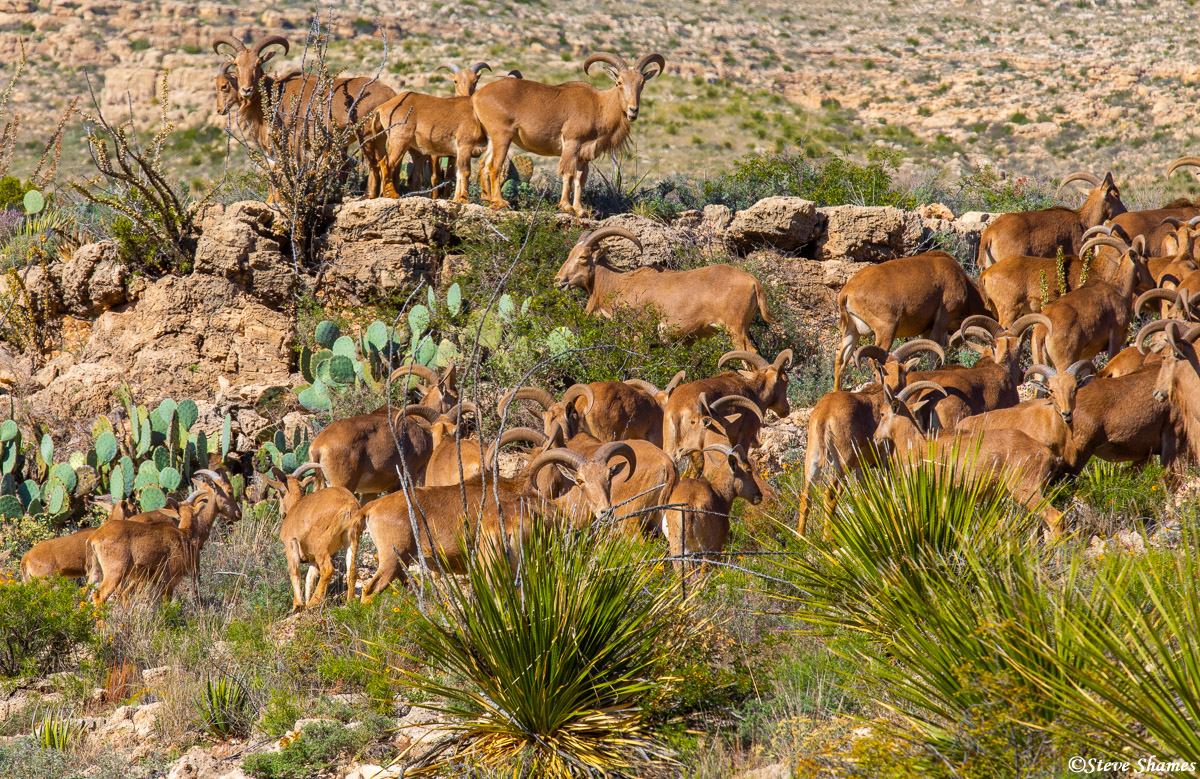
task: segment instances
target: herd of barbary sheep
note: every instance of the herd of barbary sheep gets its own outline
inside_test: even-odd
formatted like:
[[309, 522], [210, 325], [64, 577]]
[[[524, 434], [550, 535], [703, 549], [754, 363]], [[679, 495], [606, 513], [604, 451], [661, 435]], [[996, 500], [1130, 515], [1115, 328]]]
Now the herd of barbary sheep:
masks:
[[[1080, 473], [1091, 457], [1140, 464], [1156, 454], [1165, 466], [1200, 457], [1200, 272], [1197, 268], [1200, 204], [1181, 199], [1154, 210], [1127, 212], [1112, 177], [1076, 172], [1063, 180], [1089, 187], [1083, 205], [1001, 215], [981, 235], [976, 283], [947, 252], [934, 251], [869, 266], [850, 279], [837, 298], [841, 344], [835, 358], [834, 388], [814, 406], [809, 425], [799, 532], [803, 534], [813, 499], [835, 506], [838, 485], [863, 468], [919, 458], [956, 464], [995, 482], [1044, 519], [1049, 540], [1062, 534], [1063, 516], [1045, 499], [1044, 488], [1058, 476]], [[456, 370], [403, 366], [388, 381], [417, 381], [411, 401], [330, 423], [311, 442], [311, 460], [289, 474], [273, 468], [265, 482], [279, 493], [284, 547], [296, 610], [320, 604], [334, 574], [334, 557], [346, 550], [348, 599], [356, 596], [358, 541], [365, 528], [379, 551], [379, 570], [360, 590], [367, 601], [418, 562], [460, 573], [466, 562], [459, 544], [468, 526], [476, 540], [515, 550], [536, 523], [609, 524], [615, 532], [665, 535], [673, 558], [717, 556], [726, 543], [734, 500], [760, 501], [760, 479], [750, 458], [767, 415], [787, 416], [791, 349], [767, 361], [754, 347], [747, 330], [756, 314], [773, 323], [759, 280], [739, 269], [721, 263], [690, 271], [616, 270], [606, 260], [605, 239], [639, 240], [627, 230], [608, 226], [582, 236], [553, 280], [561, 289], [584, 288], [589, 312], [609, 316], [614, 306], [655, 306], [678, 337], [699, 337], [723, 326], [739, 346], [718, 362], [742, 367], [686, 383], [683, 370], [663, 389], [637, 379], [573, 385], [560, 398], [529, 385], [505, 393], [498, 405], [502, 435], [483, 441], [467, 423], [480, 409], [459, 397]], [[617, 86], [603, 93], [584, 83], [545, 85], [510, 74], [474, 91], [482, 65], [453, 71], [459, 98], [393, 93], [378, 82], [337, 81], [335, 90], [368, 90], [361, 119], [384, 123], [388, 144], [373, 157], [375, 193], [392, 193], [402, 154], [457, 157], [458, 197], [465, 197], [471, 157], [482, 151], [493, 204], [498, 205], [497, 173], [511, 142], [535, 153], [562, 155], [563, 207], [576, 211], [589, 160], [623, 140], [637, 114], [641, 84], [665, 66], [661, 55], [644, 55], [632, 69], [616, 56], [590, 56], [583, 67], [602, 62]], [[97, 602], [147, 586], [167, 598], [183, 578], [198, 575], [200, 553], [218, 515], [235, 521], [241, 513], [224, 470], [198, 470], [193, 496], [165, 510], [140, 514], [120, 503], [105, 524], [36, 545], [22, 560], [23, 576], [88, 576]], [[223, 69], [217, 81], [223, 109], [235, 105], [244, 124], [263, 123], [263, 92], [305, 87], [304, 75], [273, 79], [262, 72], [273, 45], [287, 51], [287, 40], [271, 36], [250, 47], [223, 37], [237, 76]], [[534, 402], [542, 411], [543, 429], [504, 427], [518, 402]], [[527, 444], [519, 474], [505, 479], [496, 464], [501, 446]], [[850, 392], [842, 388], [849, 363], [872, 366], [877, 380]], [[970, 367], [945, 364], [948, 348], [958, 346], [978, 355]], [[1156, 316], [1125, 346], [1131, 320], [1144, 311]], [[394, 133], [388, 117], [401, 109], [408, 115], [403, 133]], [[1031, 381], [1037, 397], [1021, 402], [1017, 387]], [[1200, 157], [1183, 157], [1167, 170], [1200, 166]], [[455, 132], [430, 129], [445, 117], [455, 117]], [[1022, 369], [1025, 337], [1029, 337], [1032, 366]], [[1099, 370], [1091, 360], [1104, 350], [1109, 360]], [[933, 370], [916, 370], [927, 356], [938, 363]]]

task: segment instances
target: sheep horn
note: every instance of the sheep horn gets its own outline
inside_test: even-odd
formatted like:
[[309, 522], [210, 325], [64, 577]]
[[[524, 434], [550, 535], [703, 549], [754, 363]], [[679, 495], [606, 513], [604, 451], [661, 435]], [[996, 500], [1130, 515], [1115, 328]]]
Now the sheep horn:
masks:
[[309, 470], [316, 470], [322, 473], [324, 472], [321, 464], [314, 461], [311, 461], [304, 463], [294, 470], [291, 475], [298, 478], [304, 473]]
[[703, 392], [698, 393], [696, 408], [698, 412], [707, 416], [711, 416], [711, 412], [708, 400], [707, 399], [707, 393]]
[[668, 396], [676, 389], [686, 376], [686, 370], [679, 370], [673, 377], [664, 389]]
[[945, 362], [945, 353], [942, 347], [934, 341], [929, 339], [916, 339], [903, 344], [891, 353], [892, 357], [898, 362], [905, 362], [908, 358], [917, 353], [925, 351], [931, 352], [937, 355], [940, 364]]
[[1164, 225], [1168, 224], [1174, 227], [1178, 227], [1183, 223], [1176, 217], [1169, 216], [1162, 219], [1159, 225]]
[[722, 444], [711, 444], [703, 447], [702, 452], [715, 451], [727, 457], [734, 454], [734, 450], [730, 446]]
[[485, 471], [491, 471], [494, 465], [497, 452], [509, 443], [518, 442], [532, 443], [541, 446], [547, 441], [546, 436], [540, 431], [527, 427], [517, 427], [504, 431], [499, 438], [490, 445], [486, 451], [483, 467]]
[[786, 370], [786, 367], [790, 367], [793, 360], [793, 351], [790, 349], [783, 349], [776, 357], [772, 364], [772, 365], [777, 371], [782, 370]]
[[628, 379], [623, 382], [625, 385], [636, 388], [653, 396], [657, 394], [660, 390], [654, 385], [646, 380], [636, 379]]
[[521, 71], [517, 69], [513, 69], [505, 73], [506, 77], [511, 77], [519, 79], [523, 79], [523, 75]]
[[453, 74], [458, 72], [462, 69], [455, 64], [450, 62], [445, 63], [437, 68], [439, 70], [446, 70]]
[[1164, 319], [1158, 319], [1150, 322], [1143, 326], [1138, 332], [1135, 337], [1135, 344], [1140, 354], [1146, 355], [1148, 349], [1146, 342], [1151, 335], [1164, 330], [1173, 322], [1178, 320]]
[[709, 405], [710, 412], [721, 412], [727, 407], [735, 407], [749, 411], [761, 422], [763, 419], [763, 412], [754, 402], [749, 399], [739, 395], [733, 395], [720, 398]]
[[969, 339], [972, 337], [979, 337], [986, 341], [990, 344], [994, 344], [996, 338], [986, 328], [973, 326], [965, 329], [961, 329], [953, 334], [949, 340], [949, 346], [953, 348], [960, 343], [967, 348], [981, 355], [987, 350], [987, 347], [975, 343]]
[[[972, 337], [980, 338], [994, 345], [996, 338], [995, 334], [985, 328], [977, 326], [972, 326], [960, 331], [964, 339]], [[971, 343], [969, 340], [967, 343]]]
[[1180, 297], [1179, 290], [1156, 288], [1148, 291], [1139, 296], [1136, 301], [1134, 310], [1136, 314], [1141, 312], [1145, 304], [1158, 300], [1162, 300], [1172, 303], [1178, 304]]
[[477, 407], [473, 402], [468, 401], [464, 401], [457, 404], [447, 411], [445, 415], [455, 422], [458, 422], [462, 414], [467, 413], [478, 416]]
[[1086, 253], [1089, 249], [1093, 249], [1097, 246], [1108, 246], [1122, 252], [1128, 251], [1130, 246], [1121, 239], [1115, 236], [1108, 235], [1094, 236], [1081, 246], [1079, 254], [1081, 256]]
[[278, 45], [282, 46], [284, 55], [287, 54], [290, 48], [290, 43], [285, 37], [278, 35], [270, 35], [255, 43], [252, 50], [261, 57], [262, 50], [269, 46], [274, 45]]
[[1200, 337], [1200, 325], [1192, 327], [1183, 337], [1183, 340], [1189, 343], [1195, 343]]
[[722, 368], [726, 362], [737, 360], [742, 360], [753, 366], [756, 370], [760, 370], [770, 365], [765, 358], [755, 352], [740, 350], [734, 350], [725, 353], [719, 359], [717, 365], [718, 369]]
[[1031, 381], [1033, 376], [1038, 376], [1045, 380], [1057, 374], [1057, 371], [1052, 367], [1042, 364], [1033, 364], [1025, 372], [1023, 377], [1024, 381]]
[[583, 69], [586, 75], [589, 71], [591, 66], [597, 62], [601, 62], [607, 65], [616, 71], [626, 70], [628, 67], [624, 60], [615, 54], [606, 52], [600, 52], [590, 55], [583, 64]]
[[[643, 74], [644, 79], [650, 79], [662, 73], [665, 69], [665, 58], [660, 54], [655, 52], [642, 55], [636, 62], [633, 69]], [[657, 65], [657, 70], [652, 74], [646, 74], [646, 68], [652, 65]]]
[[439, 378], [437, 373], [428, 367], [420, 364], [403, 365], [393, 371], [389, 378], [389, 382], [395, 382], [398, 378], [402, 378], [411, 374], [417, 376], [430, 387], [437, 385]]
[[1144, 234], [1140, 234], [1135, 236], [1129, 245], [1128, 251], [1144, 256], [1146, 253], [1146, 237]]
[[877, 345], [871, 344], [859, 348], [853, 355], [853, 362], [856, 368], [862, 368], [862, 359], [868, 359], [873, 361], [880, 365], [886, 363], [891, 356], [887, 351]]
[[1095, 366], [1091, 360], [1080, 360], [1074, 363], [1067, 368], [1065, 372], [1078, 378], [1083, 378], [1089, 375], [1093, 375], [1097, 372]]
[[432, 424], [437, 421], [442, 414], [435, 408], [418, 404], [410, 404], [404, 407], [404, 414], [407, 416], [416, 416], [421, 418]]
[[[186, 497], [183, 502], [186, 503], [190, 503], [194, 500], [199, 496], [203, 494], [203, 490], [195, 490]], [[178, 507], [178, 503], [176, 503], [176, 507]]]
[[594, 247], [598, 241], [610, 237], [623, 237], [630, 241], [636, 246], [639, 251], [643, 251], [643, 247], [637, 236], [628, 229], [617, 226], [606, 226], [597, 229], [581, 237], [579, 243], [584, 244], [590, 247]]
[[221, 55], [220, 45], [227, 45], [231, 47], [235, 53], [245, 50], [245, 46], [242, 41], [231, 36], [218, 36], [213, 41], [212, 47], [215, 53]]
[[960, 330], [964, 331], [968, 328], [975, 327], [983, 328], [994, 336], [999, 335], [1004, 329], [1002, 325], [992, 317], [984, 315], [973, 315], [963, 319], [960, 325]]
[[1069, 174], [1061, 180], [1055, 193], [1055, 197], [1059, 197], [1058, 196], [1065, 185], [1077, 181], [1083, 181], [1091, 185], [1092, 189], [1101, 186], [1101, 179], [1094, 174], [1086, 171], [1077, 171]]
[[1178, 357], [1185, 357], [1179, 346], [1177, 331], [1180, 326], [1176, 320], [1172, 320], [1165, 329], [1168, 343], [1171, 348], [1173, 353]]
[[943, 395], [948, 394], [945, 388], [941, 385], [932, 381], [918, 381], [906, 386], [895, 395], [895, 399], [907, 403], [907, 399], [917, 392], [927, 390], [939, 392]]
[[1114, 228], [1110, 225], [1095, 225], [1084, 232], [1081, 237], [1083, 241], [1086, 241], [1094, 235], [1106, 235], [1111, 236]]
[[535, 483], [538, 472], [545, 466], [552, 463], [558, 463], [566, 466], [575, 472], [586, 463], [587, 459], [580, 453], [571, 449], [559, 447], [539, 454], [531, 461], [528, 467], [528, 478], [531, 483]]
[[281, 482], [286, 479], [286, 473], [278, 466], [271, 466], [267, 473], [275, 478], [275, 480]]
[[545, 410], [555, 403], [553, 396], [545, 390], [537, 387], [523, 387], [513, 392], [505, 393], [497, 403], [497, 413], [502, 415], [506, 407], [512, 402], [524, 400], [532, 400], [538, 403]]
[[1033, 325], [1039, 324], [1047, 328], [1048, 335], [1053, 333], [1053, 325], [1050, 319], [1042, 313], [1032, 313], [1023, 316], [1013, 322], [1009, 329], [1015, 336], [1021, 337], [1028, 328]]
[[1173, 174], [1176, 170], [1182, 167], [1200, 167], [1200, 156], [1184, 156], [1173, 161], [1168, 167], [1167, 172], [1168, 177]]
[[214, 487], [219, 486], [223, 488], [228, 484], [228, 480], [221, 475], [210, 469], [201, 469], [193, 472], [193, 478], [200, 477], [206, 478], [211, 482]]
[[470, 69], [474, 71], [478, 75], [484, 70], [491, 70], [490, 66], [484, 62], [477, 62], [476, 64], [472, 65]]
[[586, 416], [591, 411], [595, 403], [595, 397], [593, 389], [587, 384], [574, 384], [562, 395], [562, 401], [565, 405], [569, 406], [573, 405], [575, 400], [584, 396], [587, 400], [586, 408], [581, 413]]
[[634, 450], [628, 443], [621, 441], [605, 443], [593, 453], [592, 461], [606, 464], [615, 457], [623, 457], [629, 466], [630, 475], [636, 470], [637, 458]]

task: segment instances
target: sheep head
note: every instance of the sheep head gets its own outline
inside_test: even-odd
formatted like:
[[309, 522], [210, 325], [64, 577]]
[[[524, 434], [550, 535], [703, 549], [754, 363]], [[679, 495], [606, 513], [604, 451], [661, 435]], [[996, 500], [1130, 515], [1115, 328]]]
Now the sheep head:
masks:
[[780, 418], [786, 417], [791, 412], [787, 396], [788, 371], [792, 365], [793, 355], [792, 349], [785, 349], [778, 354], [773, 362], [769, 362], [758, 353], [738, 350], [725, 353], [718, 361], [718, 367], [722, 367], [728, 361], [741, 360], [753, 366], [753, 371], [747, 373], [747, 378], [760, 383], [760, 397], [763, 409], [774, 412]]
[[455, 95], [461, 97], [468, 97], [473, 95], [482, 71], [491, 69], [487, 63], [479, 62], [468, 68], [460, 68], [456, 64], [448, 62], [437, 69], [442, 70], [448, 70], [455, 85]]
[[635, 245], [640, 253], [644, 248], [635, 234], [624, 228], [613, 226], [607, 226], [582, 235], [555, 276], [555, 284], [560, 290], [567, 291], [573, 288], [581, 288], [590, 292], [594, 279], [596, 262], [604, 256], [604, 251], [599, 242], [606, 238], [615, 237], [625, 238]]
[[885, 384], [882, 389], [888, 402], [873, 437], [876, 443], [889, 444], [903, 448], [910, 447], [923, 443], [927, 435], [926, 431], [921, 430], [916, 414], [919, 409], [933, 398], [923, 398], [909, 407], [908, 400], [919, 393], [929, 391], [943, 395], [947, 394], [945, 389], [934, 381], [918, 381], [906, 386], [898, 392], [894, 392]]
[[735, 495], [755, 505], [761, 503], [763, 496], [760, 485], [753, 471], [753, 467], [741, 445], [732, 447], [722, 444], [710, 444], [704, 448], [703, 453], [713, 452], [724, 457], [732, 475]]
[[1087, 171], [1076, 171], [1064, 177], [1056, 191], [1056, 195], [1069, 183], [1081, 181], [1087, 183], [1091, 187], [1084, 203], [1079, 210], [1089, 224], [1097, 225], [1125, 212], [1126, 208], [1121, 200], [1119, 189], [1116, 185], [1110, 171], [1102, 179]]
[[583, 69], [586, 74], [594, 64], [601, 63], [605, 72], [615, 83], [615, 87], [620, 97], [624, 116], [631, 122], [637, 119], [640, 107], [640, 96], [646, 81], [660, 74], [665, 69], [665, 59], [661, 54], [653, 53], [642, 55], [632, 67], [616, 54], [605, 52], [600, 52], [588, 56], [583, 65]]
[[219, 115], [225, 116], [237, 102], [238, 85], [236, 79], [228, 72], [233, 63], [226, 63], [218, 72], [215, 78], [215, 82], [217, 97], [217, 110]]
[[1040, 393], [1048, 394], [1055, 411], [1066, 425], [1071, 425], [1076, 404], [1077, 390], [1095, 377], [1096, 370], [1094, 364], [1089, 360], [1081, 360], [1071, 365], [1066, 371], [1059, 373], [1052, 367], [1040, 364], [1033, 365], [1025, 372], [1025, 379], [1031, 382]]
[[706, 394], [702, 392], [698, 395], [695, 409], [688, 409], [680, 418], [676, 434], [675, 451], [666, 453], [677, 463], [704, 449], [706, 436], [709, 431], [728, 437], [730, 422], [726, 417], [736, 415], [740, 417], [748, 414], [756, 419], [760, 425], [763, 420], [763, 412], [754, 401], [740, 395], [725, 396], [710, 402]]
[[[283, 519], [304, 496], [308, 486], [314, 482], [323, 471], [322, 466], [315, 462], [308, 462], [301, 465], [290, 474], [286, 474], [276, 466], [271, 467], [269, 476], [265, 477], [266, 484], [276, 490], [280, 496], [280, 515]], [[315, 472], [307, 476], [303, 475], [310, 470]]]
[[538, 485], [538, 492], [546, 492], [545, 487], [553, 489], [557, 486], [554, 479], [539, 479], [539, 475], [547, 465], [553, 465], [557, 474], [567, 483], [573, 485], [594, 518], [601, 519], [612, 513], [611, 488], [613, 480], [623, 473], [625, 479], [629, 478], [636, 468], [636, 456], [631, 446], [624, 442], [612, 442], [601, 445], [589, 458], [574, 450], [563, 448], [550, 449], [538, 455], [529, 465], [529, 481]]
[[[1194, 372], [1200, 369], [1197, 365], [1196, 341], [1200, 338], [1200, 325], [1193, 326], [1185, 332], [1185, 325], [1177, 320], [1170, 320], [1164, 329], [1166, 336], [1166, 346], [1162, 351], [1162, 362], [1152, 394], [1157, 402], [1167, 402], [1170, 398], [1180, 370], [1190, 370]], [[1181, 363], [1186, 364], [1184, 368], [1179, 367]]]
[[[270, 35], [248, 47], [238, 39], [230, 36], [219, 36], [213, 40], [213, 51], [219, 55], [224, 53], [236, 70], [236, 80], [239, 98], [246, 101], [251, 98], [264, 75], [263, 65], [279, 51], [271, 47], [279, 46], [284, 54], [288, 52], [290, 44], [284, 36]], [[228, 51], [222, 52], [224, 46]]]
[[[418, 405], [431, 407], [440, 413], [446, 413], [459, 404], [459, 396], [457, 384], [457, 370], [455, 362], [450, 362], [440, 374], [427, 366], [416, 364], [402, 366], [393, 371], [389, 378], [390, 383], [409, 376], [416, 376], [420, 382], [411, 388], [419, 393]], [[374, 413], [387, 413], [387, 405], [378, 408]], [[393, 411], [397, 407], [393, 403]]]

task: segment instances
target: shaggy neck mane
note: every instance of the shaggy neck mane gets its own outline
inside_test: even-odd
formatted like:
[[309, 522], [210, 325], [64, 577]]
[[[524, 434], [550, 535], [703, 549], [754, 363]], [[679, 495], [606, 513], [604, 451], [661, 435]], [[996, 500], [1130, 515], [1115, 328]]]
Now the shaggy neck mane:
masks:
[[620, 91], [616, 86], [600, 94], [604, 104], [604, 110], [601, 115], [601, 120], [604, 132], [600, 133], [596, 142], [595, 157], [612, 152], [624, 151], [630, 144], [631, 123], [625, 114], [620, 97]]

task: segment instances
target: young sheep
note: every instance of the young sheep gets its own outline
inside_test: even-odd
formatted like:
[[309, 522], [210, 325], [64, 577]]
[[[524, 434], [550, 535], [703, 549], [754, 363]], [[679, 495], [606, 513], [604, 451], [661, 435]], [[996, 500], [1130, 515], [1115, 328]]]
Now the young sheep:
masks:
[[[753, 468], [742, 448], [718, 444], [712, 444], [705, 447], [701, 454], [709, 460], [720, 460], [719, 467], [705, 468], [706, 476], [682, 479], [671, 492], [667, 502], [678, 507], [667, 509], [664, 513], [663, 529], [668, 541], [669, 552], [672, 557], [681, 558], [685, 555], [702, 555], [711, 560], [723, 550], [729, 534], [729, 513], [736, 498], [741, 498], [755, 505], [762, 501], [762, 493], [753, 472]], [[683, 571], [683, 559], [673, 562], [677, 571]]]

